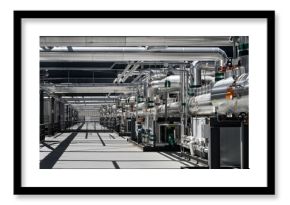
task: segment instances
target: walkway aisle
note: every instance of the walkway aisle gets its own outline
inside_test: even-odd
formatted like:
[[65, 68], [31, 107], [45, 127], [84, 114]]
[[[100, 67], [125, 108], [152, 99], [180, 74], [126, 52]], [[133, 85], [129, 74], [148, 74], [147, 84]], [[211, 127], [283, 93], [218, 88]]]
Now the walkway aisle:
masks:
[[[82, 169], [91, 169], [89, 168], [100, 169], [108, 168], [115, 169], [127, 169], [133, 168], [144, 169], [148, 168], [152, 169], [157, 168], [165, 168], [167, 169], [174, 168], [178, 169], [182, 166], [193, 166], [193, 164], [187, 161], [181, 160], [176, 153], [154, 152], [144, 152], [138, 147], [128, 142], [126, 138], [118, 136], [116, 133], [96, 132], [84, 132], [80, 133], [69, 133], [57, 134], [53, 137], [46, 137], [46, 143], [40, 145], [40, 167], [46, 169], [52, 168], [61, 169], [73, 169], [77, 168]], [[94, 125], [88, 125], [90, 129]], [[98, 128], [101, 125], [97, 125]]]

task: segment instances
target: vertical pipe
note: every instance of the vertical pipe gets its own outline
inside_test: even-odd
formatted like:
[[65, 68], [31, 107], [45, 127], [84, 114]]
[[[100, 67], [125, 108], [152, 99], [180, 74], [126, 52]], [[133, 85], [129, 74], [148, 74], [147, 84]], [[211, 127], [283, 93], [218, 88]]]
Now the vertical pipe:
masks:
[[145, 99], [147, 96], [147, 94], [148, 90], [147, 92], [148, 87], [148, 83], [146, 80], [143, 84], [143, 95]]
[[187, 125], [188, 120], [187, 122], [188, 117], [187, 112], [188, 114], [187, 108], [188, 104], [187, 106], [188, 92], [188, 85], [189, 87], [188, 83], [189, 79], [188, 72], [187, 73], [186, 69], [184, 70], [185, 74], [185, 85], [184, 89], [185, 97], [184, 101], [185, 103], [184, 107], [185, 111], [185, 129], [187, 132], [186, 134], [188, 134], [188, 124]]
[[198, 87], [202, 86], [201, 85], [201, 70], [200, 66], [201, 62], [197, 62], [194, 66], [193, 71], [193, 76], [194, 80], [193, 85], [195, 88]]
[[136, 135], [137, 141], [137, 145], [139, 143], [139, 139], [138, 128], [138, 109], [139, 95], [139, 91], [137, 87], [137, 91], [136, 104], [136, 116], [135, 127], [135, 129], [137, 125], [137, 127], [136, 132], [137, 130], [137, 137]]
[[193, 136], [193, 119], [194, 118], [190, 117], [190, 135]]
[[181, 68], [182, 72], [180, 74], [180, 85], [181, 83], [180, 90], [180, 95], [181, 99], [180, 97], [181, 111], [180, 115], [181, 123], [181, 136], [185, 135], [184, 134], [185, 123], [184, 119], [185, 103], [185, 92], [184, 94], [185, 90], [185, 67], [186, 66], [182, 65], [182, 70]]
[[165, 122], [167, 122], [167, 117], [168, 119], [167, 112], [167, 105], [168, 101], [167, 103], [168, 95], [167, 89], [166, 88], [165, 97]]
[[236, 59], [237, 57], [237, 48], [236, 47], [237, 37], [233, 37], [233, 59]]

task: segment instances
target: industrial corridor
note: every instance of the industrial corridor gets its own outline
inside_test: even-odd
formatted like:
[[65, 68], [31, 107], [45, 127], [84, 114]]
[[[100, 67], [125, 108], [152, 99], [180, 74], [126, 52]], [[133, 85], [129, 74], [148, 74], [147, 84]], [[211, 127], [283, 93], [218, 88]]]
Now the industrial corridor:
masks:
[[40, 64], [40, 77], [39, 98], [40, 110], [39, 121], [40, 169], [197, 169], [249, 169], [249, 66], [248, 62], [249, 44], [249, 36], [69, 36], [41, 36], [39, 50]]
[[[40, 168], [45, 169], [96, 169], [154, 169], [161, 169], [163, 168], [170, 169], [174, 168], [179, 169], [182, 167], [195, 167], [195, 163], [181, 158], [177, 152], [143, 152], [141, 147], [127, 141], [128, 137], [120, 136], [114, 132], [110, 132], [99, 124], [92, 122], [85, 123], [79, 123], [71, 127], [72, 132], [57, 133], [52, 137], [47, 137], [47, 139], [40, 144]], [[94, 129], [95, 128], [101, 131], [96, 132], [86, 131]]]

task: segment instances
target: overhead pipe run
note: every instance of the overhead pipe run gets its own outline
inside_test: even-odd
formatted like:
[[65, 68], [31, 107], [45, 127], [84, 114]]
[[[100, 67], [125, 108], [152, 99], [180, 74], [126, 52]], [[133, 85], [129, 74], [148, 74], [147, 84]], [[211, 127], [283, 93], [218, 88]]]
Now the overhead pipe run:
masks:
[[220, 60], [224, 62], [226, 61], [220, 54], [216, 53], [190, 53], [184, 52], [176, 53], [154, 52], [40, 52], [40, 62], [108, 62], [110, 61], [115, 62], [119, 62], [138, 61], [142, 61], [146, 62], [150, 61], [174, 62], [179, 62], [201, 60], [207, 61], [210, 60]]
[[227, 59], [227, 56], [225, 52], [221, 49], [217, 47], [158, 47], [152, 46], [154, 47], [71, 47], [70, 51], [67, 47], [54, 47], [49, 50], [47, 49], [41, 48], [40, 52], [153, 52], [174, 53], [219, 53], [223, 58]]
[[40, 46], [66, 47], [67, 46], [80, 47], [91, 46], [96, 47], [103, 46], [232, 46], [233, 42], [231, 36], [40, 36]]
[[[212, 57], [212, 54], [217, 54], [223, 64], [228, 58], [224, 50], [221, 49], [217, 47], [158, 47], [152, 46], [154, 47], [72, 47], [68, 51], [68, 47], [55, 47], [50, 50], [42, 48], [40, 50], [41, 53], [52, 53], [56, 52], [69, 53], [91, 53], [89, 52], [96, 53], [148, 53], [193, 53], [204, 54], [202, 55], [206, 54], [210, 55], [207, 57]], [[76, 57], [75, 54], [74, 57]]]

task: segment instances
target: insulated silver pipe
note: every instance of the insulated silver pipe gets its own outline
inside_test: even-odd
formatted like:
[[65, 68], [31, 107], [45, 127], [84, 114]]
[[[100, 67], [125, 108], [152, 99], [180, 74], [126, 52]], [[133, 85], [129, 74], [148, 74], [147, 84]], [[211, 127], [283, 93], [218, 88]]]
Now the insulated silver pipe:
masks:
[[[193, 62], [192, 63], [190, 68], [191, 80], [191, 86], [196, 87], [200, 87], [202, 83], [201, 82], [201, 71], [204, 66], [202, 66], [210, 61], [195, 61]], [[222, 63], [221, 66], [223, 63], [222, 61]]]
[[202, 62], [200, 61], [194, 61], [191, 66], [192, 71], [192, 75], [193, 81], [192, 86], [196, 87], [200, 87], [201, 85], [201, 68], [200, 66]]
[[180, 73], [181, 92], [180, 94], [181, 94], [180, 104], [181, 108], [180, 118], [181, 120], [181, 136], [183, 136], [184, 135], [185, 123], [184, 115], [185, 111], [185, 67], [183, 64], [182, 69], [183, 72]]
[[154, 47], [71, 47], [70, 50], [66, 47], [55, 47], [49, 50], [41, 48], [40, 51], [43, 52], [154, 52], [173, 53], [216, 53], [220, 54], [223, 58], [227, 59], [227, 55], [226, 55], [225, 51], [217, 47], [156, 47], [152, 46]]
[[[107, 56], [111, 53], [121, 53], [119, 54], [126, 53], [161, 53], [189, 53], [202, 55], [202, 57], [206, 57], [210, 58], [214, 56], [215, 56], [215, 59], [218, 58], [223, 62], [225, 62], [227, 58], [225, 51], [217, 47], [70, 47], [70, 50], [66, 47], [55, 47], [50, 50], [40, 48], [41, 56], [41, 58], [46, 58], [49, 53], [52, 54], [58, 52], [69, 54], [70, 53], [83, 53], [84, 54], [92, 52], [93, 53], [108, 53]], [[74, 55], [76, 58], [75, 54]]]

